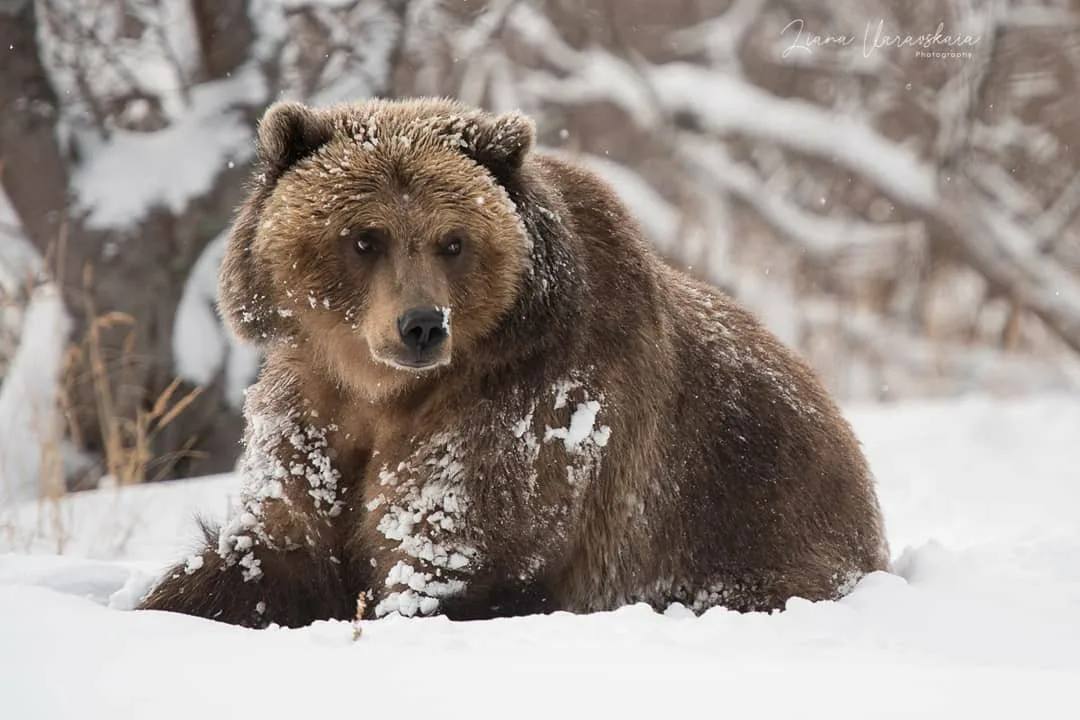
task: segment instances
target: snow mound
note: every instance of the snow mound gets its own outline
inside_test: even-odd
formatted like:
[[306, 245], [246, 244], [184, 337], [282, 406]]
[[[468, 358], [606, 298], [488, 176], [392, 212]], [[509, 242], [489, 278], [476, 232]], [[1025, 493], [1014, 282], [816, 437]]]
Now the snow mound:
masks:
[[[277, 717], [399, 714], [415, 709], [448, 717], [627, 717], [716, 716], [861, 718], [876, 717], [1074, 718], [1080, 669], [1080, 528], [1075, 518], [1080, 496], [1075, 457], [1075, 429], [1080, 426], [1080, 397], [1047, 397], [1015, 402], [976, 399], [868, 408], [850, 413], [876, 473], [895, 557], [895, 574], [874, 573], [840, 601], [814, 603], [795, 598], [781, 614], [740, 614], [716, 608], [697, 618], [678, 604], [659, 615], [643, 605], [585, 616], [564, 614], [468, 623], [393, 617], [365, 623], [357, 640], [350, 622], [321, 622], [299, 630], [252, 631], [168, 613], [128, 613], [161, 566], [188, 553], [194, 527], [186, 521], [192, 509], [219, 510], [236, 487], [234, 477], [83, 494], [58, 505], [70, 525], [66, 551], [92, 559], [25, 554], [0, 556], [0, 678], [5, 714], [21, 718], [202, 717]], [[54, 538], [40, 528], [17, 547], [7, 541], [0, 522], [0, 548], [47, 553]], [[32, 521], [41, 508], [31, 504], [9, 514], [11, 529]]]
[[238, 410], [242, 407], [245, 389], [254, 381], [261, 358], [259, 350], [250, 344], [242, 342], [229, 331], [217, 315], [218, 287], [218, 273], [225, 255], [230, 230], [226, 229], [206, 246], [190, 272], [177, 308], [172, 342], [177, 374], [197, 385], [210, 385], [224, 369], [225, 396], [230, 405]]
[[[58, 554], [100, 560], [125, 560], [148, 561], [162, 567], [195, 548], [200, 540], [196, 517], [221, 521], [239, 492], [239, 481], [234, 475], [220, 475], [200, 479], [129, 487], [118, 487], [69, 495], [59, 501], [45, 500], [4, 507], [0, 504], [0, 552], [39, 555]], [[6, 576], [0, 568], [0, 582]]]
[[71, 324], [57, 286], [46, 283], [35, 289], [28, 304], [19, 346], [5, 377], [0, 378], [0, 498], [0, 505], [17, 500], [37, 497], [43, 478], [50, 473], [41, 467], [50, 460], [44, 456], [46, 448], [52, 448], [54, 462], [59, 462], [60, 436], [57, 396], [61, 369]]

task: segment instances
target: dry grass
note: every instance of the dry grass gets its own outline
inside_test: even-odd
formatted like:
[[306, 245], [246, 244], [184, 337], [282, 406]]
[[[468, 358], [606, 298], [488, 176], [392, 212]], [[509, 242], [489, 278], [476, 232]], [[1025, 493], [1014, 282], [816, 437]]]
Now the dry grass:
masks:
[[[178, 451], [161, 454], [155, 450], [155, 440], [201, 395], [201, 387], [182, 392], [182, 381], [177, 377], [150, 402], [142, 398], [147, 394], [133, 370], [137, 367], [134, 318], [121, 312], [98, 312], [92, 299], [93, 294], [87, 290], [81, 309], [85, 319], [82, 337], [71, 340], [66, 350], [57, 392], [58, 413], [38, 413], [26, 420], [32, 423], [41, 454], [38, 477], [39, 501], [33, 528], [18, 527], [16, 507], [0, 508], [0, 535], [9, 549], [19, 543], [17, 539], [30, 531], [36, 538], [48, 537], [57, 553], [63, 553], [68, 538], [63, 501], [70, 487], [85, 488], [103, 484], [124, 486], [163, 479], [180, 459], [197, 455], [191, 448], [194, 438]], [[94, 441], [100, 435], [100, 461], [84, 469], [85, 475], [69, 479], [66, 447], [86, 448], [87, 430], [79, 425], [80, 412], [94, 418]], [[25, 305], [35, 285], [50, 281], [51, 273], [28, 280], [26, 293], [19, 295], [20, 305]], [[49, 267], [57, 267], [63, 254], [50, 252]], [[118, 350], [115, 336], [106, 343], [105, 333], [123, 333]], [[93, 273], [87, 271], [83, 276], [87, 289], [92, 285]], [[76, 407], [76, 397], [81, 398], [82, 406]], [[30, 521], [22, 515], [21, 525]]]
[[[118, 402], [119, 389], [138, 384], [131, 374], [135, 364], [135, 322], [130, 315], [120, 312], [99, 313], [93, 303], [92, 293], [86, 291], [83, 310], [87, 319], [85, 337], [69, 349], [66, 376], [60, 396], [69, 435], [77, 444], [82, 445], [83, 433], [71, 404], [74, 386], [88, 371], [93, 393], [93, 408], [101, 438], [104, 473], [113, 483], [123, 486], [162, 479], [180, 459], [194, 455], [191, 449], [192, 439], [180, 451], [159, 457], [154, 453], [154, 442], [160, 434], [199, 397], [203, 389], [198, 387], [178, 396], [181, 380], [175, 377], [148, 408], [141, 402]], [[127, 330], [120, 347], [119, 356], [109, 361], [103, 338], [104, 332], [121, 331]], [[92, 286], [92, 274], [88, 269], [84, 274], [84, 286]]]

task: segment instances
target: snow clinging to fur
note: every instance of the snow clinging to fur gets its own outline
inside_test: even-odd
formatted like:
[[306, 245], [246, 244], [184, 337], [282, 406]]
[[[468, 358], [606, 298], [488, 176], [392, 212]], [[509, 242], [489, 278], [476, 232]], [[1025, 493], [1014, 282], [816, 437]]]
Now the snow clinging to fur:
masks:
[[302, 543], [307, 537], [270, 537], [263, 523], [263, 517], [268, 503], [279, 502], [289, 505], [301, 499], [288, 495], [285, 486], [302, 488], [314, 506], [316, 514], [333, 517], [340, 513], [341, 505], [337, 495], [340, 474], [332, 465], [328, 452], [327, 432], [336, 432], [336, 426], [321, 427], [302, 422], [294, 415], [272, 415], [255, 413], [249, 416], [249, 434], [240, 470], [244, 486], [240, 505], [221, 529], [217, 552], [230, 565], [238, 563], [243, 569], [245, 580], [256, 580], [261, 574], [260, 562], [252, 550], [257, 544], [272, 548], [288, 548]]

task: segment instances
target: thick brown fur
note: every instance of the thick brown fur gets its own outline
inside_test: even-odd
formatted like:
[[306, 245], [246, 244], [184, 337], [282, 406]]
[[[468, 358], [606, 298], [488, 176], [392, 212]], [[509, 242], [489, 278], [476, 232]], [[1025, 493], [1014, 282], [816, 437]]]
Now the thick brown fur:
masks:
[[[659, 608], [678, 600], [699, 611], [718, 604], [742, 611], [780, 609], [789, 597], [836, 598], [865, 573], [886, 568], [888, 555], [871, 476], [854, 435], [810, 369], [724, 294], [667, 267], [643, 242], [635, 221], [607, 186], [579, 166], [532, 150], [533, 125], [519, 114], [495, 116], [443, 100], [375, 101], [320, 110], [284, 103], [269, 110], [259, 130], [262, 170], [236, 220], [221, 278], [222, 309], [238, 334], [265, 346], [266, 366], [248, 398], [243, 502], [224, 528], [209, 532], [206, 548], [168, 573], [142, 604], [248, 625], [301, 625], [321, 618], [350, 617], [357, 594], [366, 593], [371, 615], [442, 613], [459, 619], [556, 610], [586, 612], [641, 600]], [[449, 338], [429, 369], [401, 367], [395, 319], [417, 304], [448, 308]], [[356, 254], [357, 232], [378, 228], [376, 252]], [[460, 256], [444, 253], [446, 237], [465, 238]]]

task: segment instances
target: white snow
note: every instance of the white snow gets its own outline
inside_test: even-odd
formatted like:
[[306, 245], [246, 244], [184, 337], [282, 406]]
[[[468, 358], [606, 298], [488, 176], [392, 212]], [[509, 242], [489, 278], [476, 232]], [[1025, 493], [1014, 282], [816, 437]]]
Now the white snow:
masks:
[[[411, 562], [399, 561], [383, 576], [386, 587], [401, 589], [387, 595], [373, 610], [378, 618], [395, 612], [408, 616], [433, 613], [438, 606], [438, 599], [461, 591], [465, 586], [462, 581], [436, 582], [426, 567], [442, 578], [445, 570], [463, 571], [478, 557], [477, 549], [445, 534], [455, 528], [455, 524], [467, 508], [469, 501], [462, 485], [462, 466], [456, 457], [461, 448], [460, 440], [450, 433], [441, 433], [418, 446], [414, 454], [392, 471], [384, 466], [379, 473], [380, 484], [387, 489], [387, 494], [381, 494], [366, 505], [370, 512], [386, 506], [375, 528], [388, 540], [396, 542], [396, 553], [416, 559], [419, 570]], [[428, 480], [421, 486], [420, 477]]]
[[[596, 427], [596, 418], [603, 408], [598, 400], [590, 400], [587, 392], [580, 381], [568, 378], [558, 381], [550, 389], [554, 395], [553, 408], [557, 410], [567, 406], [571, 392], [581, 389], [582, 402], [576, 402], [567, 427], [552, 428], [546, 425], [543, 437], [545, 443], [558, 439], [562, 441], [567, 453], [586, 456], [583, 462], [566, 468], [572, 483], [577, 476], [588, 477], [592, 462], [600, 456], [595, 450], [606, 446], [610, 436], [610, 427], [605, 425]], [[535, 450], [535, 438], [530, 434], [525, 436], [526, 430], [531, 426], [534, 407], [527, 416], [513, 426], [512, 430], [515, 437], [525, 437], [526, 443]]]
[[840, 164], [862, 174], [900, 198], [922, 206], [932, 205], [938, 195], [934, 176], [913, 152], [887, 139], [862, 120], [826, 110], [808, 102], [776, 97], [736, 77], [712, 73], [690, 64], [670, 63], [654, 68], [650, 78], [663, 104], [670, 109], [680, 108], [694, 112], [707, 127], [718, 134], [733, 131], [745, 132], [752, 137], [782, 142], [808, 154], [830, 157]]
[[39, 556], [58, 554], [102, 560], [131, 560], [148, 561], [159, 566], [187, 555], [196, 548], [200, 538], [194, 519], [197, 515], [212, 520], [222, 520], [240, 493], [240, 482], [236, 475], [230, 474], [176, 482], [106, 489], [72, 494], [57, 502], [50, 501], [30, 502], [16, 505], [0, 504], [0, 552]]
[[204, 563], [204, 558], [200, 555], [190, 555], [185, 563], [185, 573], [189, 574], [193, 574], [203, 567]]
[[242, 408], [245, 389], [254, 381], [262, 355], [252, 344], [242, 342], [231, 333], [217, 314], [216, 307], [218, 296], [218, 272], [225, 253], [229, 232], [227, 228], [206, 246], [190, 272], [177, 308], [173, 336], [173, 353], [177, 373], [185, 379], [200, 385], [209, 385], [224, 367], [224, 382], [226, 399], [236, 409]]
[[[582, 617], [565, 614], [468, 623], [418, 617], [365, 622], [357, 640], [350, 622], [321, 622], [300, 630], [252, 631], [172, 614], [124, 612], [148, 586], [155, 569], [192, 551], [193, 528], [187, 520], [193, 507], [220, 512], [237, 483], [234, 477], [80, 494], [59, 504], [70, 534], [66, 555], [0, 555], [0, 705], [6, 718], [204, 717], [389, 716], [416, 707], [447, 717], [636, 717], [877, 718], [1075, 718], [1080, 680], [1080, 476], [1076, 450], [1080, 396], [1050, 396], [1010, 401], [981, 398], [856, 409], [849, 413], [877, 476], [898, 574], [875, 573], [839, 602], [791, 601], [784, 613], [742, 615], [715, 608], [696, 618], [679, 605], [660, 615], [640, 605]], [[11, 544], [0, 522], [0, 548], [37, 553], [51, 550], [47, 529], [36, 531], [30, 544]], [[7, 528], [35, 522], [41, 507], [31, 503], [10, 514]], [[399, 566], [394, 580], [421, 586]], [[115, 533], [126, 524], [126, 542], [118, 543]]]
[[[52, 283], [39, 286], [32, 294], [26, 312], [19, 346], [0, 388], [0, 506], [6, 502], [37, 497], [49, 475], [47, 462], [60, 463], [61, 437], [57, 397], [63, 360], [70, 328], [70, 321], [57, 288]], [[59, 479], [59, 467], [55, 466], [55, 477]], [[50, 450], [53, 457], [45, 457]]]
[[212, 188], [214, 180], [231, 163], [246, 161], [253, 153], [253, 128], [244, 120], [238, 107], [246, 102], [257, 103], [263, 95], [265, 83], [254, 69], [246, 68], [226, 79], [197, 85], [191, 89], [190, 106], [176, 116], [168, 127], [153, 133], [116, 130], [108, 141], [85, 138], [87, 158], [73, 176], [73, 185], [80, 204], [88, 210], [87, 224], [94, 228], [121, 228], [133, 226], [155, 206], [160, 205], [179, 215], [191, 200], [205, 194]]
[[[546, 428], [544, 440], [549, 441], [556, 438], [562, 439], [567, 452], [575, 452], [594, 432], [594, 426], [597, 414], [600, 410], [600, 405], [595, 399], [578, 404], [570, 418], [570, 425], [566, 428]], [[598, 430], [603, 439], [602, 445], [606, 444], [607, 439], [610, 429], [605, 426]]]
[[186, 281], [177, 309], [172, 341], [176, 370], [180, 376], [197, 384], [209, 385], [224, 363], [229, 344], [229, 339], [215, 311], [217, 295], [217, 273], [223, 258], [228, 235], [223, 232], [208, 244], [195, 263]]
[[[22, 229], [21, 223], [6, 193], [0, 187], [0, 292], [14, 294], [20, 285], [37, 275], [43, 265], [41, 255], [34, 246], [26, 237]], [[0, 307], [0, 316], [5, 311]]]

